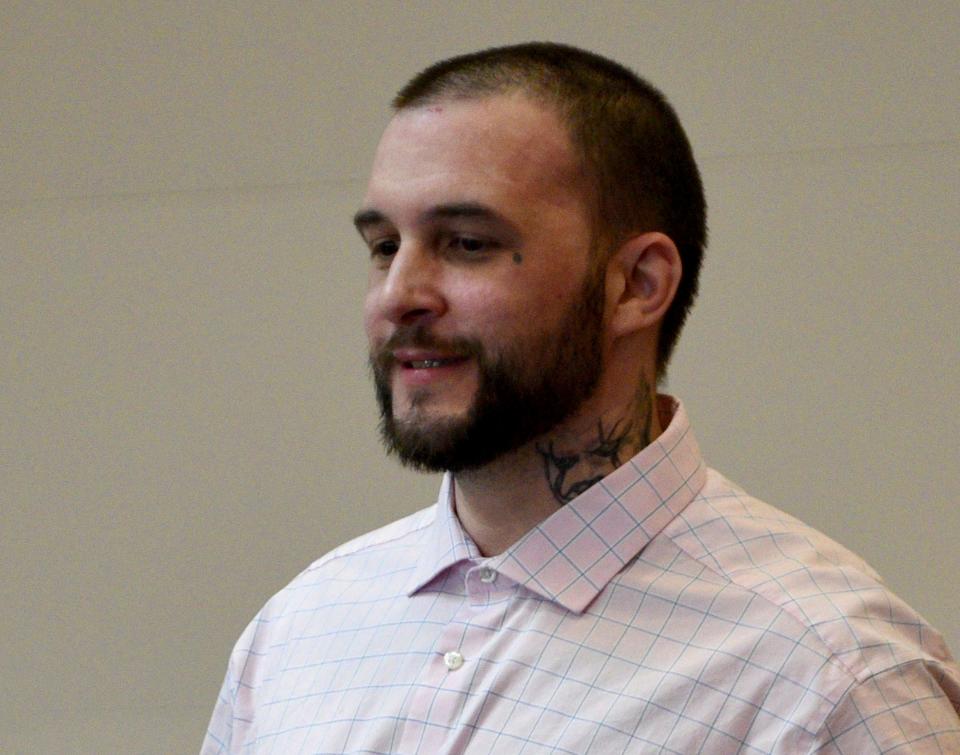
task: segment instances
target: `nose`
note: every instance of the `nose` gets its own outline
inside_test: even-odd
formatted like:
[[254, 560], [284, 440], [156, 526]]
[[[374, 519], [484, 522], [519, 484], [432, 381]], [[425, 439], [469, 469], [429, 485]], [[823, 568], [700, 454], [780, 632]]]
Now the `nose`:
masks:
[[377, 306], [381, 315], [396, 325], [409, 325], [438, 318], [446, 311], [447, 305], [442, 292], [442, 276], [441, 261], [426, 248], [414, 242], [404, 241], [393, 257], [387, 269], [376, 288]]

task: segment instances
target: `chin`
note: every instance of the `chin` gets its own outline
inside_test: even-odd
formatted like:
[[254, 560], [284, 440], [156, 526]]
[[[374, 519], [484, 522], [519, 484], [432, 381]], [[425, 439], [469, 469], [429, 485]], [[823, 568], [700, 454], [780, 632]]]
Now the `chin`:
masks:
[[393, 420], [397, 423], [428, 425], [432, 423], [441, 423], [454, 422], [467, 419], [475, 403], [475, 398], [473, 394], [461, 398], [457, 397], [439, 397], [430, 393], [421, 391], [406, 396], [400, 395], [395, 398], [393, 404]]

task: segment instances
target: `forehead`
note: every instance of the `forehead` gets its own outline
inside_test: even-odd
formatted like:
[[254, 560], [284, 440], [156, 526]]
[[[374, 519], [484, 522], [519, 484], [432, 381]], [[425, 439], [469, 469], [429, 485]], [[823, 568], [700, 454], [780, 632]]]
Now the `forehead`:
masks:
[[553, 109], [517, 94], [466, 100], [446, 100], [401, 111], [389, 122], [376, 151], [365, 203], [389, 211], [389, 205], [427, 204], [454, 201], [471, 201], [520, 207], [546, 204], [563, 207], [582, 205], [584, 181], [580, 164], [566, 129]]

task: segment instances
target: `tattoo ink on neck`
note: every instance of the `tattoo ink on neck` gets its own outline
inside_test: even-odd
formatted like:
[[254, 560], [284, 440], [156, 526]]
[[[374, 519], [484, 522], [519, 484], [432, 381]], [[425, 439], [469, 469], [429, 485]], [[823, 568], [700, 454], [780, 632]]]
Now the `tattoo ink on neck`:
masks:
[[543, 459], [545, 476], [551, 492], [558, 503], [563, 506], [594, 485], [623, 463], [622, 453], [634, 454], [651, 443], [652, 414], [655, 409], [655, 396], [645, 381], [641, 381], [633, 418], [620, 417], [609, 429], [605, 429], [603, 420], [598, 418], [596, 437], [582, 452], [558, 453], [554, 441], [538, 442], [534, 446]]

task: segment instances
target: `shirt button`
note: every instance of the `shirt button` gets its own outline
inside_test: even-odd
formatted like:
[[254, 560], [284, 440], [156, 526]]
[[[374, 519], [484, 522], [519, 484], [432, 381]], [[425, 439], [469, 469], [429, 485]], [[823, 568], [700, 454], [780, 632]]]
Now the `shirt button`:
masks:
[[488, 584], [493, 583], [496, 579], [497, 576], [495, 571], [492, 568], [484, 567], [479, 570], [479, 577], [482, 582]]
[[456, 651], [450, 651], [445, 653], [443, 657], [444, 663], [448, 669], [452, 671], [460, 668], [463, 664], [464, 660], [462, 654]]

